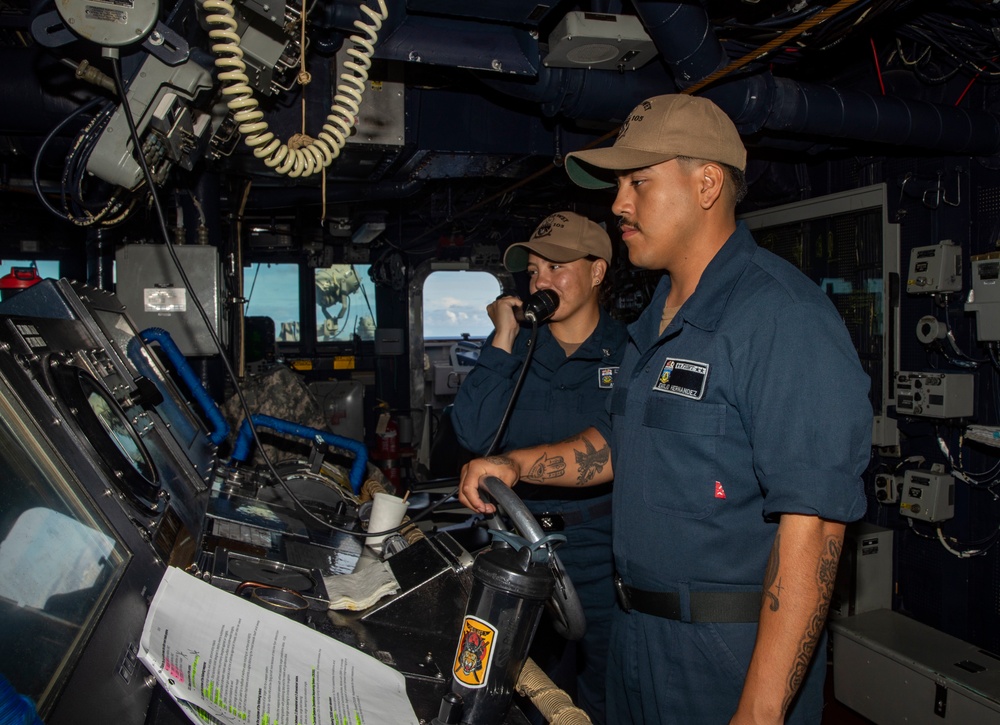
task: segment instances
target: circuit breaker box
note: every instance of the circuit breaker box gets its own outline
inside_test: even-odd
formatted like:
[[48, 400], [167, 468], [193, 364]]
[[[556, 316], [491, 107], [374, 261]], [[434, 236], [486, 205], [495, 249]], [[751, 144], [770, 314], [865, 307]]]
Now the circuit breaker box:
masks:
[[962, 249], [948, 240], [944, 240], [940, 244], [916, 248], [912, 250], [906, 285], [907, 292], [911, 294], [926, 294], [956, 292], [962, 290]]
[[954, 515], [954, 478], [949, 474], [937, 471], [909, 470], [904, 473], [903, 487], [900, 499], [900, 514], [915, 519], [931, 522], [937, 522], [951, 519]]
[[981, 342], [1000, 341], [1000, 251], [971, 256], [971, 290], [964, 310], [974, 313], [976, 318], [976, 337]]
[[833, 619], [855, 615], [879, 609], [890, 609], [892, 604], [893, 578], [893, 531], [864, 521], [857, 521], [847, 526], [828, 616]]
[[909, 372], [901, 371], [896, 374], [896, 404], [897, 414], [937, 418], [955, 418], [972, 417], [974, 410], [974, 375], [966, 373]]
[[192, 288], [187, 290], [166, 246], [161, 244], [134, 244], [124, 246], [116, 252], [116, 292], [139, 330], [156, 327], [166, 330], [182, 353], [191, 356], [208, 356], [219, 354], [210, 333], [194, 303], [193, 295], [197, 296], [215, 330], [225, 343], [225, 326], [220, 324], [222, 313], [222, 289], [220, 264], [217, 247], [203, 245], [176, 245], [174, 249]]

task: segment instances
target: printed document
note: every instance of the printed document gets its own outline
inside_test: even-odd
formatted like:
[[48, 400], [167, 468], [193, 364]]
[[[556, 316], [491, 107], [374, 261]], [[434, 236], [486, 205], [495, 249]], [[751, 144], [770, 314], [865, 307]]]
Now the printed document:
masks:
[[172, 566], [165, 573], [147, 615], [140, 644], [140, 659], [196, 724], [215, 723], [249, 725], [417, 725], [418, 721], [407, 697], [402, 674], [366, 654], [310, 628], [211, 585]]

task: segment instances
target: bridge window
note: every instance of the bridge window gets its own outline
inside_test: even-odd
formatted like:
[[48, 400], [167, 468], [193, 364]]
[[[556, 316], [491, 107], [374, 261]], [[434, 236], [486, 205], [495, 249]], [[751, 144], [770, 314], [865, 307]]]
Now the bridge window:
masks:
[[425, 340], [446, 339], [461, 339], [465, 333], [472, 339], [483, 339], [493, 331], [493, 325], [485, 309], [500, 293], [501, 287], [497, 278], [489, 272], [457, 270], [443, 270], [431, 273], [425, 281], [423, 291], [423, 328]]
[[37, 276], [43, 279], [59, 279], [60, 273], [60, 265], [59, 261], [53, 260], [19, 260], [5, 259], [0, 261], [0, 276], [10, 273], [15, 268], [24, 269], [35, 267]]
[[349, 264], [337, 264], [330, 267], [315, 269], [315, 278], [317, 342], [351, 341], [356, 336], [362, 340], [373, 340], [377, 322], [374, 284], [368, 273], [371, 265]]
[[277, 342], [298, 342], [300, 338], [299, 269], [298, 264], [285, 264], [255, 263], [244, 269], [244, 296], [246, 300], [245, 317], [270, 317], [273, 321]]

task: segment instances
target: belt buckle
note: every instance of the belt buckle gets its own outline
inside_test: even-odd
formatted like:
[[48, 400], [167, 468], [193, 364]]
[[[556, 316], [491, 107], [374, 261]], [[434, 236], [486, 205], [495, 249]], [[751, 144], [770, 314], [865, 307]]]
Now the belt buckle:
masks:
[[626, 587], [619, 574], [615, 573], [613, 578], [616, 596], [619, 606], [624, 612], [629, 613], [632, 608], [629, 595]]
[[563, 517], [559, 514], [546, 512], [536, 515], [535, 517], [543, 531], [548, 532], [556, 532], [565, 530], [565, 523]]

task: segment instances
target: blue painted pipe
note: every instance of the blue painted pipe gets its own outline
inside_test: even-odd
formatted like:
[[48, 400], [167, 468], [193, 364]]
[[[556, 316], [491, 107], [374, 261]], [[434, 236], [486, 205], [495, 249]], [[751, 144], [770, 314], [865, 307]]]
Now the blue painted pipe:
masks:
[[[740, 74], [717, 82], [697, 94], [710, 98], [732, 118], [742, 136], [754, 136], [755, 145], [777, 146], [811, 136], [821, 140], [844, 139], [916, 147], [953, 154], [991, 156], [1000, 152], [1000, 114], [889, 96], [881, 96], [776, 77], [758, 64], [753, 75]], [[686, 89], [727, 64], [728, 58], [702, 3], [685, 0], [633, 0], [636, 12], [663, 59], [626, 74], [577, 68], [539, 67], [535, 78], [514, 77], [510, 74], [481, 73], [477, 76], [486, 85], [506, 95], [537, 103], [545, 116], [598, 120], [612, 124], [622, 122], [630, 109], [647, 97]]]
[[213, 427], [210, 437], [211, 442], [218, 447], [225, 440], [229, 432], [229, 425], [219, 408], [202, 385], [199, 379], [167, 331], [156, 327], [146, 329], [139, 334], [145, 343], [157, 342], [175, 368], [178, 374], [187, 386], [191, 395], [201, 408]]
[[[349, 478], [354, 493], [359, 495], [367, 466], [368, 451], [361, 442], [324, 431], [258, 413], [250, 418], [256, 428], [266, 427], [279, 432], [300, 437], [306, 440], [313, 440], [318, 437], [329, 445], [353, 452], [355, 459], [350, 471]], [[252, 436], [249, 421], [244, 419], [237, 436], [232, 457], [233, 461], [244, 461], [249, 453]]]
[[18, 693], [6, 678], [0, 673], [0, 725], [42, 725], [42, 721], [38, 716], [34, 703], [28, 696]]

